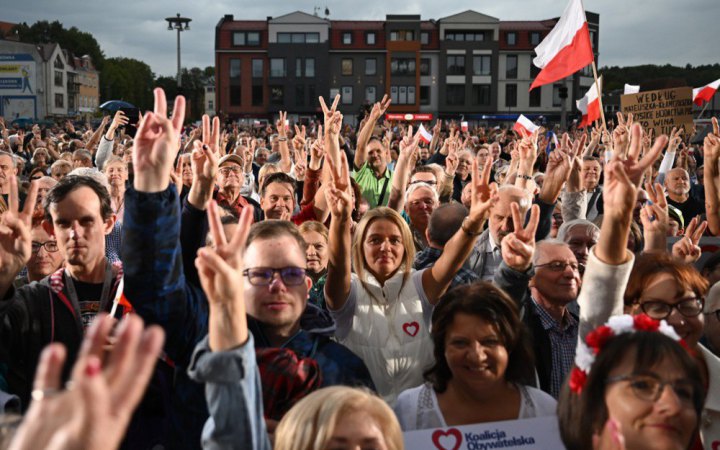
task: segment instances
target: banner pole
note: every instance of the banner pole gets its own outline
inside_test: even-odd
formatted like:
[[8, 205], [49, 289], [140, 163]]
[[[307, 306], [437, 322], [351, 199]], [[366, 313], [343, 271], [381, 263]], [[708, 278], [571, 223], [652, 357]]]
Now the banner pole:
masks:
[[603, 127], [604, 130], [607, 131], [607, 128], [602, 99], [602, 87], [598, 81], [597, 69], [595, 61], [593, 58], [592, 64], [593, 74], [596, 85], [598, 88], [598, 97]]

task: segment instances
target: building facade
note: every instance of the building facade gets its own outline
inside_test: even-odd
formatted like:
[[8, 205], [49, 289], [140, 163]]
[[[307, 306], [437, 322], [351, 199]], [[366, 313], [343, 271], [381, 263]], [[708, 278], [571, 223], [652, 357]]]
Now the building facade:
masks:
[[[476, 122], [510, 120], [521, 113], [533, 118], [542, 116], [551, 121], [559, 120], [563, 104], [570, 115], [576, 113], [574, 100], [582, 97], [593, 81], [590, 67], [557, 83], [527, 91], [538, 71], [532, 64], [534, 49], [557, 23], [558, 18], [536, 21], [506, 21], [469, 10], [436, 20], [422, 20], [419, 15], [387, 15], [384, 21], [359, 21], [329, 20], [299, 11], [263, 21], [236, 21], [231, 14], [221, 19], [216, 28], [216, 112], [227, 119], [271, 119], [281, 110], [288, 111], [295, 120], [319, 116], [320, 110], [316, 97], [341, 95], [340, 108], [348, 123], [354, 123], [359, 114], [387, 94], [393, 99], [388, 114], [416, 115], [426, 121], [429, 117], [464, 119]], [[587, 16], [596, 59], [598, 55], [599, 15], [588, 12]], [[560, 98], [565, 91], [568, 98]]]

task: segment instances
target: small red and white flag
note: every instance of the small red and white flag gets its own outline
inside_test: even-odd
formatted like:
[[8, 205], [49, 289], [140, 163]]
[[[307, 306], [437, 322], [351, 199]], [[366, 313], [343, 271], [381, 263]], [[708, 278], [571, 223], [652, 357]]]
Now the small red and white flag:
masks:
[[597, 82], [593, 84], [584, 97], [576, 101], [576, 105], [582, 114], [582, 120], [578, 128], [583, 128], [600, 119], [601, 115], [600, 106], [600, 101], [599, 97], [602, 91], [602, 77], [599, 78], [599, 87]]
[[639, 93], [640, 89], [640, 85], [635, 85], [625, 84], [624, 87], [624, 95], [635, 94]]
[[716, 92], [720, 86], [720, 79], [719, 79], [705, 86], [698, 88], [693, 88], [693, 101], [696, 105], [701, 106], [705, 102], [709, 102]]
[[421, 123], [420, 126], [418, 130], [418, 132], [420, 136], [420, 141], [424, 142], [426, 144], [430, 144], [430, 143], [432, 139], [432, 135], [428, 130], [427, 131]]
[[467, 121], [462, 121], [461, 124], [461, 131], [464, 132], [468, 132], [469, 126]]
[[521, 114], [514, 125], [513, 130], [520, 134], [522, 137], [532, 135], [535, 131], [539, 129], [539, 126], [535, 124], [526, 117]]
[[581, 0], [571, 0], [556, 25], [551, 31], [535, 49], [537, 55], [532, 62], [541, 70], [531, 85], [530, 90], [538, 86], [548, 84], [566, 77], [574, 73], [592, 63], [594, 58], [587, 21]]

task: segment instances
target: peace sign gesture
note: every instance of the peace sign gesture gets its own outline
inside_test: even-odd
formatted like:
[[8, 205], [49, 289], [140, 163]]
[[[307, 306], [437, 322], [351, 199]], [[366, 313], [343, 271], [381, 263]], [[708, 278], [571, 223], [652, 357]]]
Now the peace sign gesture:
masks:
[[668, 137], [664, 135], [659, 136], [655, 141], [654, 145], [640, 158], [642, 139], [642, 127], [638, 124], [633, 124], [631, 131], [630, 147], [625, 160], [622, 159], [618, 153], [614, 153], [614, 159], [621, 161], [625, 167], [625, 171], [628, 177], [636, 187], [639, 186], [644, 171], [653, 164], [662, 152], [668, 141]]
[[210, 348], [214, 351], [221, 351], [241, 345], [247, 341], [248, 335], [244, 298], [244, 286], [245, 280], [243, 259], [248, 235], [252, 224], [252, 206], [245, 207], [241, 212], [237, 229], [228, 242], [221, 223], [218, 207], [215, 201], [211, 201], [208, 210], [208, 217], [210, 232], [214, 245], [213, 247], [205, 247], [199, 250], [195, 262], [202, 287], [207, 296], [210, 309], [209, 340]]
[[493, 162], [492, 154], [490, 155], [482, 169], [482, 173], [479, 170], [477, 159], [473, 159], [472, 167], [471, 190], [471, 206], [467, 220], [466, 232], [479, 233], [484, 223], [489, 217], [492, 208], [498, 199], [497, 188], [496, 183], [489, 183], [491, 169]]
[[306, 136], [306, 126], [303, 124], [301, 128], [296, 125], [294, 125], [295, 133], [294, 138], [293, 136], [292, 142], [293, 146], [296, 151], [305, 150]]
[[376, 120], [383, 116], [391, 103], [391, 98], [385, 93], [381, 102], [376, 102], [373, 107], [370, 113], [371, 120]]
[[661, 236], [666, 236], [669, 225], [669, 217], [667, 201], [661, 185], [657, 184], [645, 183], [645, 190], [648, 196], [649, 200], [640, 210], [640, 217], [646, 236], [652, 233], [656, 233]]
[[327, 159], [330, 171], [332, 181], [328, 185], [325, 191], [326, 200], [329, 206], [333, 219], [339, 220], [344, 222], [350, 219], [353, 207], [352, 197], [349, 190], [349, 173], [347, 160], [344, 151], [340, 157], [340, 168], [336, 167], [330, 159]]
[[707, 222], [705, 221], [700, 222], [699, 217], [695, 216], [689, 223], [682, 238], [675, 243], [672, 248], [672, 255], [677, 259], [687, 264], [693, 264], [701, 257], [701, 250], [698, 244], [707, 226]]
[[324, 114], [325, 124], [327, 128], [327, 122], [329, 118], [331, 118], [336, 111], [340, 98], [340, 94], [337, 94], [334, 99], [331, 108], [328, 108], [324, 99], [321, 95], [319, 98], [319, 101]]
[[7, 289], [11, 285], [14, 278], [27, 263], [30, 259], [32, 239], [30, 234], [32, 215], [35, 207], [39, 185], [36, 181], [32, 182], [22, 211], [19, 210], [19, 199], [17, 179], [13, 173], [9, 180], [8, 210], [2, 213], [0, 221], [0, 294], [4, 294], [3, 288]]
[[515, 231], [507, 235], [501, 242], [501, 250], [502, 258], [509, 267], [520, 272], [526, 272], [532, 265], [532, 259], [534, 254], [535, 244], [535, 235], [539, 220], [539, 206], [535, 204], [532, 205], [530, 219], [524, 227], [524, 220], [518, 204], [514, 202], [511, 206], [512, 217]]
[[276, 124], [277, 133], [280, 138], [287, 138], [287, 112], [279, 111], [279, 118]]

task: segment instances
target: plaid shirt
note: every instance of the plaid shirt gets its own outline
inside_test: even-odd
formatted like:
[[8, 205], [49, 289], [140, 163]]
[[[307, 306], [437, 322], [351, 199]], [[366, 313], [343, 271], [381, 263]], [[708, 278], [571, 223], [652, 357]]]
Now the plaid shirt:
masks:
[[552, 366], [550, 384], [550, 393], [553, 397], [558, 398], [563, 383], [566, 377], [570, 372], [573, 365], [578, 337], [578, 322], [573, 315], [566, 310], [563, 317], [563, 324], [558, 324], [556, 320], [542, 307], [533, 298], [531, 303], [541, 323], [549, 338], [551, 346], [552, 362]]
[[[413, 267], [417, 270], [424, 269], [433, 266], [442, 254], [442, 250], [428, 247], [416, 255]], [[464, 267], [461, 267], [454, 277], [449, 288], [450, 289], [463, 285], [472, 283], [481, 279], [475, 272], [469, 270]]]

